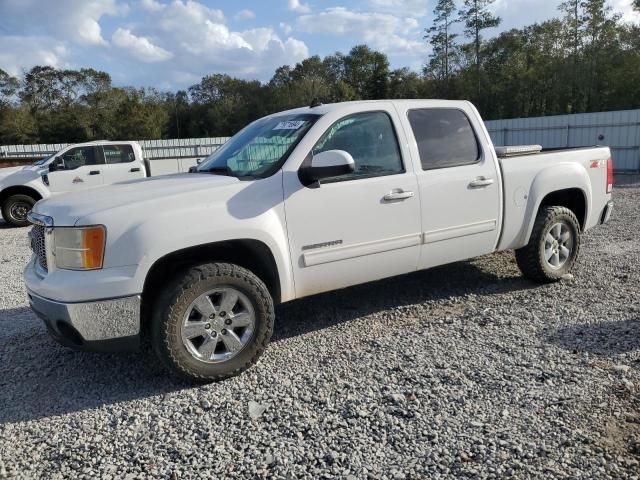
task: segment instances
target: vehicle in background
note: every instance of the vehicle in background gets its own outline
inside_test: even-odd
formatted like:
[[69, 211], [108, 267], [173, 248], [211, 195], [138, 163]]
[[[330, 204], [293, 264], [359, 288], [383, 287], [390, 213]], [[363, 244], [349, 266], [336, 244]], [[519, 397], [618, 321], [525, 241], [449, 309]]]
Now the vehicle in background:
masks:
[[274, 327], [274, 305], [311, 295], [513, 248], [522, 274], [538, 282], [554, 282], [570, 272], [577, 258], [582, 232], [609, 220], [613, 206], [611, 199], [613, 175], [610, 151], [606, 147], [540, 152], [540, 147], [494, 147], [477, 110], [468, 101], [390, 100], [317, 105], [274, 114], [251, 123], [206, 159], [193, 173], [155, 177], [54, 197], [38, 203], [30, 216], [35, 225], [30, 234], [34, 254], [24, 272], [30, 305], [44, 321], [53, 337], [65, 345], [90, 350], [135, 349], [145, 336], [168, 369], [196, 381], [213, 381], [237, 374], [252, 365], [266, 348]]
[[96, 141], [86, 143], [70, 145], [50, 156], [37, 161], [30, 166], [6, 168], [0, 169], [0, 207], [3, 219], [12, 226], [28, 226], [27, 215], [37, 201], [61, 193], [79, 191], [94, 187], [147, 176], [147, 170], [140, 145], [135, 142], [126, 142]]

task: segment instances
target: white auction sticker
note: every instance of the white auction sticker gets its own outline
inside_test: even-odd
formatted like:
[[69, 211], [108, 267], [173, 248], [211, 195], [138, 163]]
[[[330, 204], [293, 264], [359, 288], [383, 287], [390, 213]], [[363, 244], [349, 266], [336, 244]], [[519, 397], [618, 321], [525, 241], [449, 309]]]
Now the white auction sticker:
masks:
[[300, 128], [301, 126], [305, 124], [305, 121], [282, 121], [277, 124], [273, 129], [274, 130], [296, 130]]

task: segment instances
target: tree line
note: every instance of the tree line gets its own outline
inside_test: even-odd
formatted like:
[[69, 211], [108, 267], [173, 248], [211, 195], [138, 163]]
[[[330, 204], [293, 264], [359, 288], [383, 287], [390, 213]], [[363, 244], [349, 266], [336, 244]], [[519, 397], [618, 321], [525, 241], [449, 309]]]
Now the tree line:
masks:
[[[433, 23], [424, 30], [425, 51], [431, 51], [421, 73], [405, 68], [391, 69], [387, 55], [363, 45], [357, 45], [346, 54], [338, 52], [324, 57], [312, 56], [295, 65], [278, 67], [269, 82], [241, 79], [218, 73], [205, 76], [201, 81], [185, 90], [170, 92], [155, 89], [114, 86], [108, 73], [91, 69], [60, 69], [37, 65], [17, 79], [0, 69], [0, 144], [76, 142], [94, 139], [137, 139], [182, 138], [232, 135], [252, 120], [273, 112], [305, 105], [316, 99], [324, 103], [362, 99], [407, 98], [435, 98], [468, 99], [475, 103], [485, 119], [521, 117], [635, 108], [640, 106], [640, 26], [626, 22], [602, 0], [565, 0], [558, 7], [558, 18], [521, 28], [505, 31], [492, 38], [486, 38], [486, 30], [500, 25], [501, 19], [490, 12], [493, 0], [437, 0]], [[640, 0], [635, 0], [636, 9], [640, 10]]]

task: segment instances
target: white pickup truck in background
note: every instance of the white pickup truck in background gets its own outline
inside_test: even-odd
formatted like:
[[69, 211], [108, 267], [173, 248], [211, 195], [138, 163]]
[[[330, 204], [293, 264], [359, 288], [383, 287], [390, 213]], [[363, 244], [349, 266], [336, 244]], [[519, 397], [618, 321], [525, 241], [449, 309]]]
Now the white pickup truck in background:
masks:
[[4, 168], [0, 169], [0, 207], [3, 219], [12, 226], [28, 226], [27, 214], [38, 200], [48, 198], [52, 195], [67, 192], [73, 192], [122, 181], [145, 177], [147, 172], [141, 147], [138, 143], [127, 141], [118, 142], [104, 141], [96, 141], [86, 143], [70, 145], [50, 156], [37, 161], [31, 166]]
[[571, 270], [578, 255], [582, 232], [607, 221], [611, 213], [612, 163], [608, 147], [539, 152], [540, 148], [495, 148], [475, 107], [464, 101], [400, 100], [355, 102], [307, 107], [274, 114], [247, 126], [190, 173], [142, 179], [54, 197], [37, 203], [29, 217], [35, 225], [30, 233], [34, 255], [23, 273], [32, 309], [44, 320], [52, 336], [64, 345], [91, 350], [135, 349], [146, 336], [162, 362], [171, 370], [196, 381], [211, 381], [237, 374], [255, 362], [266, 347], [274, 327], [274, 304], [507, 249], [515, 249], [517, 262], [524, 275], [539, 282], [555, 282]]

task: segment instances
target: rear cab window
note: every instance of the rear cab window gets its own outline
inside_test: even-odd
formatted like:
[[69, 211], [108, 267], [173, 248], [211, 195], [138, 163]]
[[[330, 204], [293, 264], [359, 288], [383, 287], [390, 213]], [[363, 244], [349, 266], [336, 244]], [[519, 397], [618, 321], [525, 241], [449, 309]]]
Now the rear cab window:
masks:
[[135, 161], [135, 156], [132, 145], [127, 144], [121, 145], [105, 145], [101, 146], [104, 157], [105, 163], [108, 164], [129, 163]]
[[479, 143], [475, 132], [467, 115], [461, 110], [453, 108], [426, 108], [409, 110], [407, 114], [417, 145], [423, 171], [428, 170], [468, 165], [479, 162], [481, 154]]

